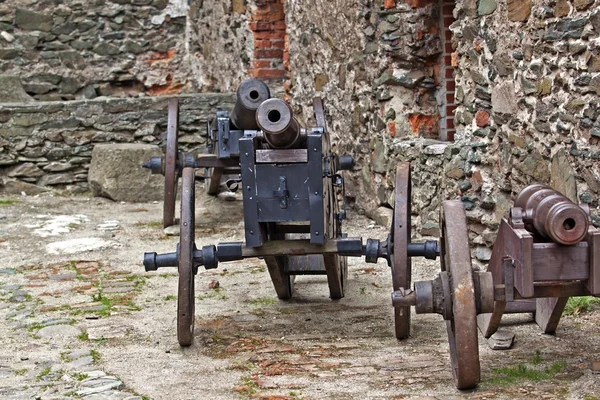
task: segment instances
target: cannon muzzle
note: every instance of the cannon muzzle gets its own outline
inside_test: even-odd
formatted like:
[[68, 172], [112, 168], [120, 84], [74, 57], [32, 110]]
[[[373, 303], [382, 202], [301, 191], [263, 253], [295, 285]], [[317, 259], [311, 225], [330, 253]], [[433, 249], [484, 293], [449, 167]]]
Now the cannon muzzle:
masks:
[[230, 120], [237, 129], [244, 130], [257, 130], [258, 128], [255, 115], [256, 111], [262, 102], [270, 98], [270, 91], [268, 86], [263, 82], [257, 79], [249, 79], [241, 83], [237, 90], [237, 100], [230, 115]]
[[588, 230], [589, 224], [589, 217], [583, 209], [561, 194], [547, 186], [539, 184], [535, 184], [527, 187], [520, 192], [515, 202], [515, 206], [523, 209], [523, 219], [526, 229], [537, 233], [558, 243], [569, 245], [575, 244], [583, 240]]
[[291, 107], [284, 101], [280, 99], [269, 99], [262, 103], [259, 107], [256, 113], [256, 120], [259, 127], [263, 132], [265, 139], [271, 147], [281, 149], [295, 147], [300, 142], [301, 132], [301, 126], [294, 117]]

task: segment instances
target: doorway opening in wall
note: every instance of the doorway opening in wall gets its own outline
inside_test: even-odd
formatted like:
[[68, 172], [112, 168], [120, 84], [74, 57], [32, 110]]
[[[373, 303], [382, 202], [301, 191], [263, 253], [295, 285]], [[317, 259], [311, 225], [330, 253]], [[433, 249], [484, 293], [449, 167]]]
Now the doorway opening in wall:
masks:
[[453, 13], [456, 4], [455, 0], [440, 0], [440, 34], [442, 45], [442, 51], [439, 63], [440, 68], [438, 98], [437, 100], [440, 114], [439, 124], [440, 140], [447, 141], [453, 141], [455, 133], [454, 116], [454, 112], [456, 108], [455, 99], [455, 90], [456, 86], [454, 76], [454, 68], [452, 64], [452, 55], [453, 51], [452, 44], [452, 32], [449, 27], [455, 20]]

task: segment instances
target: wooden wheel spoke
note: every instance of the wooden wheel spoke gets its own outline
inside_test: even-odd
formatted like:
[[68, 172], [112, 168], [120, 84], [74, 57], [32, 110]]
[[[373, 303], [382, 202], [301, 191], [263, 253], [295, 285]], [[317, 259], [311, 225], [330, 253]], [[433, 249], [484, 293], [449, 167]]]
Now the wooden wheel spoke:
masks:
[[475, 387], [480, 381], [480, 370], [478, 346], [475, 293], [472, 270], [466, 218], [462, 201], [444, 201], [441, 212], [443, 251], [441, 255], [450, 281], [450, 299], [446, 300], [452, 302], [452, 315], [450, 320], [446, 321], [452, 367], [455, 383], [458, 389], [469, 389]]
[[163, 225], [165, 228], [174, 224], [175, 205], [176, 201], [178, 176], [177, 165], [178, 141], [178, 99], [170, 99], [168, 103], [168, 116], [167, 141], [165, 155], [164, 173], [165, 177], [164, 192]]
[[[398, 163], [396, 174], [396, 179], [394, 192], [395, 196], [393, 220], [390, 233], [393, 243], [393, 252], [391, 270], [392, 270], [393, 288], [395, 290], [402, 288], [409, 289], [411, 284], [411, 261], [408, 255], [408, 246], [411, 236], [411, 176], [410, 163], [406, 162]], [[410, 333], [410, 307], [395, 307], [394, 312], [395, 334], [397, 339], [405, 339], [409, 337]]]
[[177, 333], [178, 341], [181, 346], [190, 346], [193, 341], [194, 318], [195, 314], [194, 281], [193, 254], [195, 246], [195, 217], [194, 213], [195, 207], [195, 174], [193, 168], [185, 168], [183, 172], [181, 203], [180, 234], [179, 261], [178, 268], [179, 277], [178, 294], [177, 317]]

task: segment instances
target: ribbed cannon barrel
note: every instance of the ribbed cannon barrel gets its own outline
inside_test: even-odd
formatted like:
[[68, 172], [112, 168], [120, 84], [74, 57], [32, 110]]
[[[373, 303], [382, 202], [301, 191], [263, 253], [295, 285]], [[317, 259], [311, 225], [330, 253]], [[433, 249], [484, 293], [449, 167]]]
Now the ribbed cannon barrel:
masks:
[[237, 100], [230, 115], [230, 120], [237, 129], [244, 130], [257, 130], [258, 128], [255, 115], [256, 111], [262, 102], [270, 98], [270, 91], [268, 86], [263, 82], [257, 79], [249, 79], [241, 83], [237, 90]]
[[263, 102], [259, 107], [256, 113], [256, 120], [259, 127], [263, 132], [266, 140], [271, 147], [280, 149], [296, 147], [299, 144], [301, 135], [301, 126], [294, 117], [291, 107], [284, 101], [280, 99], [270, 99]]
[[589, 219], [587, 213], [580, 207], [558, 192], [545, 185], [535, 184], [527, 187], [520, 192], [515, 202], [515, 206], [523, 209], [523, 220], [528, 230], [533, 230], [541, 235], [554, 241], [566, 245], [576, 244], [581, 241], [585, 236], [588, 230], [589, 224]]

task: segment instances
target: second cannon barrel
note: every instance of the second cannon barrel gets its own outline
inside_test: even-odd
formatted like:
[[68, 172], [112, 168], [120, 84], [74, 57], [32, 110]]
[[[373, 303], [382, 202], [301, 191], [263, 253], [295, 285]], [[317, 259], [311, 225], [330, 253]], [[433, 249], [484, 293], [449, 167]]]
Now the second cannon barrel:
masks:
[[265, 101], [260, 105], [256, 113], [256, 120], [259, 127], [263, 132], [265, 139], [271, 147], [280, 149], [297, 147], [301, 141], [302, 128], [294, 117], [291, 107], [283, 100], [274, 98]]
[[237, 99], [233, 109], [230, 114], [230, 120], [237, 129], [244, 130], [257, 130], [258, 128], [255, 115], [258, 108], [263, 102], [271, 97], [269, 87], [263, 82], [257, 79], [248, 79], [241, 83], [237, 90]]
[[527, 229], [532, 230], [545, 237], [549, 238], [558, 243], [569, 245], [575, 244], [581, 241], [587, 233], [589, 225], [589, 217], [583, 209], [560, 193], [547, 186], [539, 184], [535, 184], [527, 187], [520, 192], [515, 202], [515, 206], [523, 209], [523, 220]]

